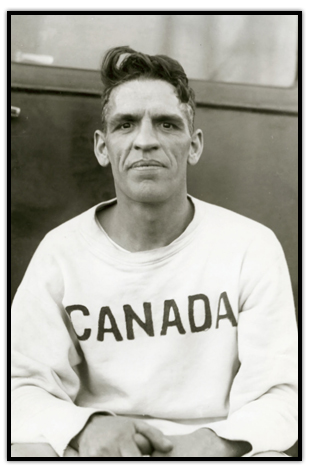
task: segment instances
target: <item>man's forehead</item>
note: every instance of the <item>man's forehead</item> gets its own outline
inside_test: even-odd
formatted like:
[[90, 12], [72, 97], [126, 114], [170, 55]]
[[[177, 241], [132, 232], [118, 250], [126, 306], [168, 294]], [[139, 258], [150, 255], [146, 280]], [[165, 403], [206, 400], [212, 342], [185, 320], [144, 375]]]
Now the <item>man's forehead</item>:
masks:
[[148, 112], [153, 115], [178, 115], [181, 119], [186, 119], [186, 104], [182, 104], [177, 96], [175, 88], [167, 82], [160, 80], [145, 79], [141, 80], [135, 80], [122, 84], [114, 89], [111, 93], [109, 101], [109, 118], [119, 115], [130, 115], [128, 114], [142, 115]]

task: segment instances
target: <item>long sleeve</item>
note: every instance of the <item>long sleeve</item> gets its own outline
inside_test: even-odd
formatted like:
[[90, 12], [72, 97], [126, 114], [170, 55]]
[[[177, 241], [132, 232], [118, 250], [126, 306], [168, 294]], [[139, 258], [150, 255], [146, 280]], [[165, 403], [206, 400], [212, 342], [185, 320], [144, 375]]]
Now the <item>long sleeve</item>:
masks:
[[246, 456], [270, 450], [283, 451], [292, 446], [297, 439], [297, 331], [291, 285], [288, 270], [282, 248], [272, 233], [268, 231], [250, 245], [244, 258], [240, 281], [240, 309], [238, 327], [238, 349], [240, 368], [234, 380], [230, 395], [230, 408], [227, 420], [214, 423], [209, 427], [221, 437], [233, 440], [244, 440], [250, 442], [253, 448]]
[[43, 242], [34, 256], [14, 300], [12, 310], [12, 443], [35, 442], [47, 442], [52, 446], [59, 456], [63, 456], [65, 450], [71, 440], [84, 426], [89, 418], [97, 409], [79, 407], [74, 404], [80, 385], [77, 367], [81, 361], [82, 355], [76, 336], [61, 303], [63, 288], [61, 272], [54, 257], [44, 249], [46, 243]]

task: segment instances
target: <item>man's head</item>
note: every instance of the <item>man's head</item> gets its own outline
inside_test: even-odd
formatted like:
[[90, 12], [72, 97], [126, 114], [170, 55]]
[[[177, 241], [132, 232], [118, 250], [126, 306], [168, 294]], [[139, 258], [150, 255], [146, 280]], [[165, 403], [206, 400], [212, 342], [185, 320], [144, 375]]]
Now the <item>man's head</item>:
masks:
[[172, 198], [177, 200], [187, 192], [186, 184], [187, 164], [197, 164], [202, 151], [203, 142], [201, 130], [193, 131], [194, 108], [194, 95], [188, 84], [186, 76], [181, 66], [175, 61], [164, 56], [149, 56], [134, 52], [129, 47], [111, 49], [104, 58], [101, 73], [104, 85], [103, 102], [103, 131], [95, 131], [95, 154], [101, 166], [111, 165], [118, 199], [124, 198], [142, 203], [160, 203]]

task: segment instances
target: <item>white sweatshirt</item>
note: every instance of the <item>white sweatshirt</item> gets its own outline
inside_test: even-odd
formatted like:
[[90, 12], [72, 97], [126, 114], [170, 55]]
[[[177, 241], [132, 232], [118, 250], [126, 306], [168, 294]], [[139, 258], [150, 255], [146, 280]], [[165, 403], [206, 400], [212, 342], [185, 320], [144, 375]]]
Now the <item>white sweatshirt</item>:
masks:
[[195, 217], [183, 234], [169, 245], [159, 249], [135, 253], [128, 252], [112, 242], [100, 226], [95, 212], [112, 201], [98, 205], [50, 232], [37, 249], [14, 300], [12, 322], [13, 367], [12, 442], [48, 442], [61, 457], [71, 439], [83, 428], [91, 414], [102, 411], [142, 419], [169, 435], [186, 434], [207, 426], [223, 438], [249, 441], [253, 448], [246, 456], [269, 450], [284, 451], [297, 440], [297, 333], [291, 286], [282, 248], [272, 232], [264, 226], [230, 211], [192, 198], [195, 208]]

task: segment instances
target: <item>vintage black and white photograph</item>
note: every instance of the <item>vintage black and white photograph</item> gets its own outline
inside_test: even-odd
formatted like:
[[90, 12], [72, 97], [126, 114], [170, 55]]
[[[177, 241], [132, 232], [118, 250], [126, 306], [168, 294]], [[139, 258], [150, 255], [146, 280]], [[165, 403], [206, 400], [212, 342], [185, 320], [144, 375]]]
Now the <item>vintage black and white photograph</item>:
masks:
[[12, 349], [11, 362], [12, 379], [10, 461], [27, 460], [132, 459], [139, 460], [301, 460], [298, 444], [298, 172], [298, 52], [302, 13], [298, 11], [161, 11], [79, 11], [8, 11], [8, 30], [11, 36], [11, 312]]

